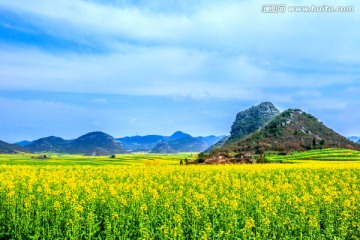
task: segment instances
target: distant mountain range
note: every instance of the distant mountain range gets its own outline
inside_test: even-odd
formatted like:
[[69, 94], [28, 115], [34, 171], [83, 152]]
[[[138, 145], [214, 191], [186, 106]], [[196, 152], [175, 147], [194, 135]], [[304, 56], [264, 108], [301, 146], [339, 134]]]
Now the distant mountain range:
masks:
[[30, 144], [32, 142], [25, 140], [22, 141], [14, 143], [15, 144], [23, 147]]
[[[59, 137], [52, 136], [48, 136], [50, 137], [41, 138], [37, 140], [27, 143], [29, 144], [23, 145], [25, 149], [27, 149], [32, 152], [66, 152], [70, 142]], [[22, 143], [25, 143], [29, 141], [27, 141], [22, 141]]]
[[101, 132], [91, 132], [80, 137], [71, 142], [68, 147], [66, 152], [74, 154], [79, 153], [83, 153], [86, 155], [106, 155], [118, 153], [123, 153], [125, 152], [120, 143], [113, 137], [105, 133]]
[[15, 144], [11, 144], [1, 141], [0, 142], [0, 153], [10, 154], [20, 152], [26, 152], [26, 149], [21, 146]]
[[[121, 138], [116, 139], [121, 143], [123, 147], [126, 151], [137, 152], [142, 151], [158, 153], [168, 153], [165, 151], [156, 150], [159, 149], [165, 149], [157, 146], [159, 143], [164, 142], [168, 143], [172, 151], [179, 152], [200, 152], [205, 150], [215, 143], [220, 140], [224, 136], [212, 136], [214, 135], [203, 137], [193, 137], [190, 135], [185, 133], [178, 131], [170, 136], [153, 135], [143, 136], [137, 136]], [[160, 144], [163, 146], [165, 144]]]
[[[289, 109], [279, 114], [277, 112], [270, 103], [265, 103], [265, 107], [271, 108], [274, 114], [268, 114], [269, 111], [259, 110], [264, 108], [264, 103], [243, 111], [238, 114], [233, 124], [232, 129], [241, 129], [244, 134], [240, 135], [235, 131], [231, 130], [231, 135], [228, 140], [218, 143], [219, 146], [211, 149], [209, 158], [218, 155], [224, 156], [235, 155], [245, 152], [260, 153], [267, 151], [276, 151], [283, 152], [300, 151], [321, 148], [344, 148], [360, 150], [360, 146], [337, 133], [320, 122], [313, 116], [299, 109]], [[268, 119], [267, 123], [262, 119]], [[260, 126], [258, 128], [253, 126]]]
[[156, 135], [148, 135], [146, 136], [134, 136], [130, 137], [118, 138], [116, 140], [121, 143], [123, 148], [127, 151], [132, 152], [148, 152], [152, 150], [156, 145], [158, 143], [165, 139], [165, 137], [164, 136]]
[[203, 151], [221, 139], [222, 136], [193, 137], [190, 135], [177, 130], [173, 135], [169, 136], [153, 135], [118, 138], [116, 139], [106, 133], [100, 132], [91, 132], [73, 140], [66, 140], [59, 137], [53, 136], [42, 138], [31, 142], [29, 141], [22, 141], [11, 147], [20, 147], [11, 151], [9, 145], [7, 149], [2, 151], [11, 153], [28, 151], [29, 152], [48, 152], [93, 155], [107, 155], [128, 152], [147, 152], [162, 153], [185, 152], [199, 152]]
[[176, 151], [170, 146], [168, 142], [164, 141], [160, 141], [152, 150], [151, 153], [160, 153], [164, 154], [175, 153]]
[[266, 151], [276, 151], [283, 152], [300, 151], [319, 148], [337, 148], [360, 149], [360, 138], [356, 137], [345, 138], [320, 122], [313, 116], [299, 109], [291, 109], [281, 112], [270, 102], [262, 102], [261, 104], [242, 111], [238, 113], [231, 127], [230, 136], [218, 136], [194, 137], [186, 133], [178, 131], [170, 136], [154, 135], [125, 137], [116, 139], [108, 134], [101, 132], [91, 132], [73, 140], [66, 140], [59, 137], [52, 136], [32, 141], [22, 141], [16, 144], [10, 144], [0, 141], [0, 153], [33, 152], [50, 152], [80, 154], [91, 155], [107, 155], [119, 153], [132, 152], [170, 153], [179, 152], [204, 152], [211, 156], [224, 155], [236, 155], [242, 152], [260, 153]]
[[52, 136], [38, 139], [24, 146], [25, 149], [30, 152], [46, 152], [69, 153], [75, 154], [96, 155], [107, 155], [117, 153], [123, 153], [125, 152], [120, 144], [111, 136], [102, 132], [91, 132], [80, 137], [74, 140], [65, 140], [59, 137]]
[[213, 145], [209, 147], [209, 148], [204, 151], [204, 153], [208, 154], [222, 147], [223, 147], [230, 137], [230, 135], [228, 136], [226, 136], [221, 139]]
[[351, 141], [358, 143], [360, 143], [360, 137], [356, 136], [351, 136], [346, 139], [349, 139]]

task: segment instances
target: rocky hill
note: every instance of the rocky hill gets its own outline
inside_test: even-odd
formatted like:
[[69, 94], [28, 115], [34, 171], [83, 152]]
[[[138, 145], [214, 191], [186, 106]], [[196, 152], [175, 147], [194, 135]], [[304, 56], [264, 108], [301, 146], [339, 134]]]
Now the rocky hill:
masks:
[[26, 152], [28, 151], [24, 148], [15, 144], [10, 144], [3, 141], [0, 141], [0, 153], [10, 154], [15, 153], [22, 152]]
[[359, 144], [360, 144], [360, 140], [356, 143]]
[[[93, 155], [93, 153], [104, 153], [100, 155], [104, 155], [119, 153], [123, 153], [125, 152], [120, 143], [111, 136], [105, 133], [101, 132], [91, 132], [80, 137], [76, 139], [70, 143], [68, 149], [67, 147], [67, 152], [75, 154], [75, 153]], [[95, 150], [100, 147], [99, 151]]]
[[257, 131], [237, 141], [223, 147], [213, 153], [213, 155], [236, 154], [243, 152], [247, 152], [260, 153], [271, 150], [272, 151], [288, 152], [324, 148], [343, 148], [360, 150], [360, 146], [354, 143], [337, 133], [320, 122], [313, 116], [298, 109], [289, 109], [277, 116], [263, 127]]
[[254, 132], [259, 129], [275, 117], [281, 113], [272, 103], [268, 102], [263, 102], [257, 106], [253, 106], [250, 108], [245, 110], [238, 113], [231, 128], [230, 136], [227, 142], [229, 143], [240, 139]]
[[171, 153], [175, 153], [177, 152], [173, 149], [171, 147], [168, 143], [169, 142], [163, 141], [162, 141], [158, 143], [151, 152], [152, 153], [167, 154]]
[[68, 141], [61, 138], [59, 137], [51, 136], [49, 137], [41, 138], [32, 142], [24, 147], [26, 148], [26, 149], [31, 152], [66, 152], [69, 145]]

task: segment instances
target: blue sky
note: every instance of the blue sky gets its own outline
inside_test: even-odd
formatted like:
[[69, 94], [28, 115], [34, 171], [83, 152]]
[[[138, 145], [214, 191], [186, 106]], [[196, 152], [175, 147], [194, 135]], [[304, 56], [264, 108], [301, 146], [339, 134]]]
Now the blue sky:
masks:
[[[357, 1], [337, 1], [336, 6], [355, 6], [355, 13], [295, 13], [267, 14], [261, 13], [261, 6], [270, 2], [222, 0], [204, 1], [169, 0], [165, 1], [128, 1], [124, 0], [102, 1], [69, 0], [15, 1], [0, 0], [0, 140], [11, 142], [27, 139], [31, 140], [46, 136], [54, 135], [69, 139], [96, 130], [104, 131], [116, 137], [131, 135], [160, 134], [169, 135], [178, 129], [193, 135], [227, 135], [237, 112], [263, 101], [272, 101], [281, 111], [290, 108], [300, 108], [312, 114], [333, 129], [344, 135], [360, 135], [360, 43], [360, 7]], [[286, 1], [286, 5], [313, 5], [310, 1]], [[320, 3], [335, 6], [333, 1], [325, 1]]]

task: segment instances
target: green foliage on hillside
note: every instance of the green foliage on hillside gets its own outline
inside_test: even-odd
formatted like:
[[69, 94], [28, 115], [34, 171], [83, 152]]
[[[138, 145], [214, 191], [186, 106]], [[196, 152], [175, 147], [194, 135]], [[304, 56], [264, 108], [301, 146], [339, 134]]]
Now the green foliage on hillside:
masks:
[[277, 116], [263, 127], [255, 132], [241, 139], [214, 151], [211, 155], [224, 155], [225, 152], [228, 155], [235, 155], [244, 152], [252, 152], [256, 154], [259, 154], [266, 151], [277, 151], [286, 154], [295, 151], [301, 151], [317, 149], [332, 148], [342, 148], [360, 150], [360, 146], [357, 144], [350, 141], [318, 121], [315, 117], [298, 109], [289, 109]]

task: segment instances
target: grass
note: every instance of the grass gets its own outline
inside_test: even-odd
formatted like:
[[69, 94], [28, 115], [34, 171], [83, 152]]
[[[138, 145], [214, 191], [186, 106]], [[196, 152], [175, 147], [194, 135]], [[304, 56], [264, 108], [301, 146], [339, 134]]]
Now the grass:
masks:
[[[109, 156], [88, 156], [67, 154], [45, 153], [52, 158], [48, 159], [32, 159], [40, 154], [32, 154], [24, 153], [22, 154], [0, 154], [0, 164], [17, 165], [91, 165], [95, 166], [110, 165], [179, 165], [180, 160], [184, 160], [186, 158], [190, 161], [194, 161], [197, 157], [197, 153], [160, 154], [141, 153], [119, 154], [114, 158], [109, 158]], [[293, 152], [286, 156], [273, 153], [266, 153], [266, 159], [271, 162], [294, 163], [308, 161], [360, 161], [360, 151], [345, 149], [338, 149], [333, 148], [329, 149], [320, 149], [301, 152]]]
[[321, 149], [313, 150], [302, 152], [293, 152], [286, 156], [268, 153], [266, 156], [266, 159], [272, 162], [290, 162], [315, 161], [360, 161], [360, 151], [345, 149], [328, 148], [330, 149]]
[[162, 154], [132, 153], [134, 154], [118, 154], [115, 158], [111, 158], [108, 156], [92, 156], [74, 155], [68, 154], [46, 153], [47, 156], [50, 156], [50, 159], [33, 159], [32, 157], [38, 156], [38, 154], [32, 154], [25, 153], [21, 154], [0, 154], [0, 164], [15, 165], [92, 165], [96, 166], [109, 165], [178, 165], [181, 159], [184, 160], [186, 157], [190, 161], [196, 160], [197, 154], [193, 153], [181, 153], [168, 155]]

